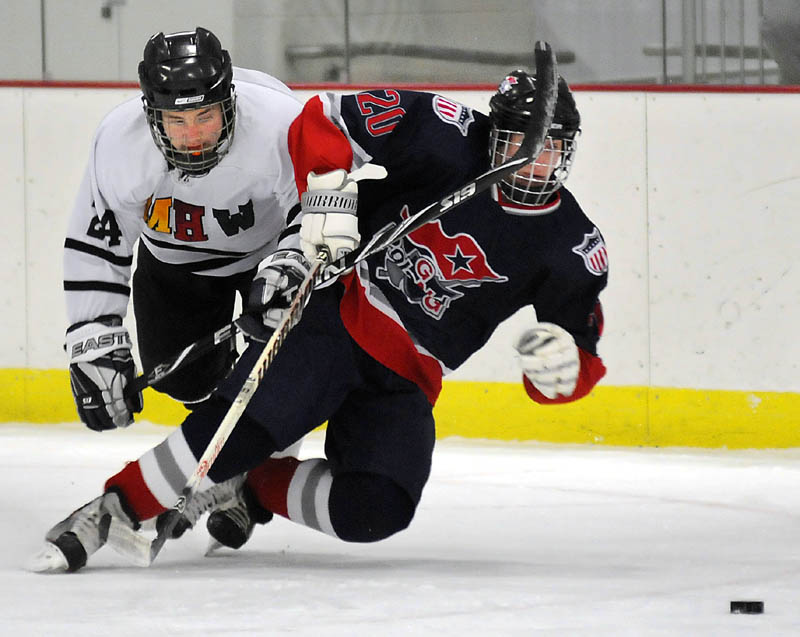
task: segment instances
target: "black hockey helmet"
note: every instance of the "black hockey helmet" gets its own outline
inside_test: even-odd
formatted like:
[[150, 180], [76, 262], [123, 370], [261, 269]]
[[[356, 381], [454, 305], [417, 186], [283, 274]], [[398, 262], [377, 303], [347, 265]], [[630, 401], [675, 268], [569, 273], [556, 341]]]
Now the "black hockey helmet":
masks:
[[[507, 198], [517, 203], [528, 205], [541, 205], [547, 202], [567, 178], [573, 161], [581, 120], [572, 93], [563, 77], [559, 77], [557, 100], [552, 125], [548, 132], [545, 149], [551, 150], [548, 163], [552, 172], [548, 180], [526, 179], [515, 173], [500, 182], [500, 188]], [[513, 156], [520, 144], [511, 141], [513, 134], [524, 132], [532, 114], [532, 106], [536, 96], [536, 78], [523, 70], [517, 69], [508, 74], [500, 83], [497, 91], [490, 100], [490, 154], [493, 166], [503, 163]]]
[[[155, 143], [170, 165], [189, 175], [198, 176], [206, 173], [221, 160], [232, 140], [235, 122], [235, 99], [231, 58], [213, 32], [198, 26], [194, 31], [166, 34], [162, 32], [154, 35], [147, 42], [138, 70], [145, 111]], [[219, 137], [215, 144], [198, 151], [188, 152], [174, 148], [162, 125], [163, 111], [180, 111], [204, 108], [215, 104], [220, 104], [223, 122]]]
[[[508, 74], [500, 84], [497, 91], [490, 100], [491, 120], [498, 128], [520, 132], [524, 131], [530, 119], [536, 94], [536, 78], [523, 70], [517, 69]], [[557, 100], [552, 124], [549, 134], [555, 137], [573, 137], [580, 129], [580, 116], [571, 92], [564, 78], [559, 76]]]

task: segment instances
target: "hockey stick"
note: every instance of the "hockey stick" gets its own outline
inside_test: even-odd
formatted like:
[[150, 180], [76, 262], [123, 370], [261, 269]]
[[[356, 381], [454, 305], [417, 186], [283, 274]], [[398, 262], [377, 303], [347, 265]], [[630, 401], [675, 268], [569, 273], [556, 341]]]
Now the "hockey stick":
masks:
[[138, 566], [150, 566], [178, 523], [188, 503], [197, 491], [201, 483], [214, 463], [254, 394], [266, 370], [272, 362], [313, 291], [316, 279], [321, 269], [329, 260], [329, 253], [324, 248], [318, 254], [305, 278], [300, 284], [290, 305], [251, 369], [242, 387], [215, 432], [172, 508], [165, 512], [155, 538], [151, 541], [136, 531], [118, 522], [110, 527], [107, 539], [109, 546]]
[[221, 343], [235, 337], [238, 329], [236, 323], [232, 322], [211, 334], [200, 339], [189, 345], [176, 355], [161, 363], [147, 373], [138, 376], [127, 385], [124, 391], [126, 397], [137, 393], [168, 376], [184, 365], [197, 359]]
[[151, 564], [167, 540], [171, 535], [189, 501], [198, 490], [200, 483], [207, 474], [246, 408], [262, 379], [300, 314], [314, 288], [316, 278], [322, 267], [327, 263], [329, 258], [326, 250], [321, 250], [314, 261], [310, 270], [299, 286], [292, 302], [253, 366], [237, 396], [209, 442], [194, 471], [188, 480], [174, 506], [164, 514], [163, 524], [151, 544], [149, 558]]
[[[274, 358], [315, 286], [350, 268], [487, 189], [504, 177], [534, 160], [542, 150], [546, 136], [551, 124], [557, 96], [557, 72], [554, 56], [549, 45], [538, 41], [536, 45], [537, 94], [530, 121], [520, 148], [509, 161], [484, 173], [439, 201], [432, 203], [398, 224], [390, 224], [377, 233], [369, 242], [328, 266], [332, 273], [322, 270], [328, 261], [328, 253], [322, 250], [317, 256], [308, 274], [300, 285], [289, 308], [256, 362], [236, 398], [209, 442], [194, 472], [189, 478], [176, 503], [165, 515], [164, 522], [153, 541], [149, 542], [130, 529], [131, 538], [123, 537], [125, 527], [119, 530], [121, 535], [109, 536], [109, 543], [140, 566], [151, 564], [176, 526], [189, 501], [210, 469], [256, 390], [267, 368]], [[158, 366], [173, 371], [189, 355], [179, 355], [171, 366]], [[213, 335], [202, 342], [211, 342]]]
[[[430, 204], [402, 222], [389, 224], [376, 233], [369, 241], [327, 266], [317, 280], [317, 285], [337, 276], [455, 207], [460, 205], [499, 182], [503, 178], [534, 160], [540, 153], [551, 124], [557, 96], [558, 77], [554, 55], [548, 43], [536, 42], [535, 53], [537, 90], [529, 125], [520, 148], [509, 161], [482, 174], [461, 188]], [[135, 393], [161, 380], [183, 365], [196, 359], [220, 343], [234, 336], [239, 328], [238, 319], [211, 335], [200, 339], [149, 372], [134, 379], [126, 388], [125, 394]]]
[[[329, 260], [328, 250], [320, 250], [305, 278], [300, 284], [290, 305], [257, 359], [233, 402], [220, 423], [172, 508], [165, 512], [155, 538], [151, 541], [133, 529], [112, 519], [107, 538], [108, 545], [135, 565], [145, 567], [150, 566], [177, 525], [186, 507], [217, 458], [254, 394], [266, 370], [272, 362], [313, 291], [316, 279], [321, 269]], [[210, 336], [202, 342], [210, 342]]]

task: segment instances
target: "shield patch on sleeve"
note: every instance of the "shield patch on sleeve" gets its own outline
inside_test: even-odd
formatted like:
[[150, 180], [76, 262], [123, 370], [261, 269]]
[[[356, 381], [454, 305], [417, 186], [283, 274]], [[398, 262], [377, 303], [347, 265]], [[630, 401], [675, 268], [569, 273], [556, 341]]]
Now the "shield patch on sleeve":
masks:
[[586, 267], [593, 275], [600, 276], [608, 271], [608, 259], [606, 247], [604, 241], [596, 226], [590, 234], [584, 234], [582, 243], [572, 248], [572, 251], [582, 257]]

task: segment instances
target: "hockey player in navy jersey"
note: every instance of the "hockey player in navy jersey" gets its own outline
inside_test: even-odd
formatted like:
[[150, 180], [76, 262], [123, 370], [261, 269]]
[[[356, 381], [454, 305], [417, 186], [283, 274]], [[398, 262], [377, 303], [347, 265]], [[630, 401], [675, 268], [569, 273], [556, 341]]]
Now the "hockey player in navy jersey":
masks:
[[[604, 325], [598, 297], [607, 280], [608, 259], [602, 235], [563, 184], [573, 162], [580, 119], [571, 93], [562, 79], [553, 124], [540, 157], [493, 188], [422, 227], [315, 292], [266, 373], [186, 513], [189, 525], [209, 507], [208, 530], [220, 543], [236, 548], [248, 540], [256, 522], [268, 522], [275, 513], [348, 542], [379, 541], [409, 526], [430, 473], [436, 431], [432, 411], [444, 377], [484, 344], [498, 324], [524, 306], [534, 306], [538, 320], [516, 341], [524, 385], [532, 401], [543, 404], [570, 402], [586, 396], [606, 371], [596, 349]], [[513, 155], [529, 122], [536, 95], [535, 79], [521, 70], [505, 76], [491, 102], [489, 116], [432, 93], [387, 89], [342, 96], [327, 94], [311, 99], [291, 126], [288, 139], [303, 210], [289, 231], [298, 234], [302, 251], [279, 251], [263, 261], [250, 298], [254, 305], [265, 305], [263, 320], [251, 325], [254, 338], [265, 338], [287, 306], [287, 291], [295, 287], [322, 245], [338, 258], [389, 222], [402, 219]], [[262, 349], [254, 342], [213, 396], [189, 415], [178, 431], [107, 480], [103, 494], [51, 529], [34, 570], [76, 570], [102, 545], [112, 516], [133, 528], [172, 507]], [[271, 452], [284, 448], [327, 420], [325, 459], [270, 458]], [[388, 176], [381, 180], [353, 182], [348, 173], [367, 162], [385, 167]]]
[[[125, 398], [122, 391], [136, 374], [128, 330], [123, 325], [130, 294], [134, 243], [140, 239], [132, 289], [140, 355], [145, 371], [231, 321], [237, 290], [246, 296], [259, 262], [276, 248], [288, 217], [300, 211], [287, 144], [288, 127], [301, 111], [301, 104], [283, 83], [264, 73], [232, 67], [230, 56], [213, 33], [199, 27], [193, 31], [154, 35], [146, 44], [138, 72], [143, 95], [120, 104], [101, 121], [93, 140], [90, 157], [69, 223], [64, 254], [64, 285], [69, 323], [66, 338], [73, 392], [81, 421], [96, 431], [128, 426], [142, 406], [141, 392]], [[235, 355], [229, 341], [154, 386], [186, 404], [200, 402], [231, 369]]]

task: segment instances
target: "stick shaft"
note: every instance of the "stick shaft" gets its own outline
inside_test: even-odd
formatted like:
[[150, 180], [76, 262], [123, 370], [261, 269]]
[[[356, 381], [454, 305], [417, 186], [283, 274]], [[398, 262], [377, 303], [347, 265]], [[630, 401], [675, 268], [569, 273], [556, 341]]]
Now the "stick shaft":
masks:
[[327, 253], [321, 252], [315, 260], [309, 272], [299, 287], [294, 299], [254, 364], [243, 385], [208, 444], [197, 465], [182, 491], [176, 503], [168, 513], [160, 530], [150, 547], [150, 561], [153, 561], [174, 529], [188, 502], [198, 490], [200, 484], [210, 470], [258, 387], [267, 369], [274, 359], [313, 290], [315, 280], [320, 270], [327, 261]]

